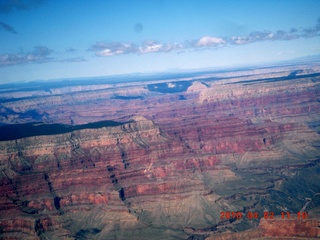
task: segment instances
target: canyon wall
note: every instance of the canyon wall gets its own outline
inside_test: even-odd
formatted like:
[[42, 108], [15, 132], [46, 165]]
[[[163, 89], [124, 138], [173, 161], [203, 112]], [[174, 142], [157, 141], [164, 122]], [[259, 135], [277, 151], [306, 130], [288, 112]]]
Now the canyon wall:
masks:
[[[46, 91], [29, 91], [1, 92], [1, 124], [29, 123], [32, 129], [49, 127], [57, 123], [71, 125], [70, 130], [56, 134], [31, 134], [23, 138], [14, 138], [18, 128], [0, 127], [0, 131], [8, 133], [8, 139], [0, 142], [0, 235], [2, 239], [212, 239], [280, 237], [320, 237], [318, 228], [320, 196], [320, 160], [320, 75], [309, 66], [297, 75], [291, 76], [291, 68], [279, 71], [241, 72], [211, 76], [205, 75], [190, 79], [177, 79], [90, 86], [53, 88]], [[282, 212], [296, 213], [300, 211], [308, 213], [308, 217], [299, 220], [278, 218]], [[118, 123], [111, 126], [79, 125], [104, 120], [112, 120]], [[243, 218], [221, 218], [221, 212], [242, 212]], [[260, 217], [249, 219], [245, 216], [249, 211], [258, 213]], [[264, 212], [273, 212], [276, 219], [264, 219]], [[276, 229], [275, 225], [290, 229], [286, 235]]]

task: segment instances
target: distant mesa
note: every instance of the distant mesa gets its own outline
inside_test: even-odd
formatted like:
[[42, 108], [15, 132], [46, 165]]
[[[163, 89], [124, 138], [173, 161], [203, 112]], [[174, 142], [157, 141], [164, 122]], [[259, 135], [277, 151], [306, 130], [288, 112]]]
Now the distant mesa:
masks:
[[195, 82], [194, 81], [190, 87], [188, 87], [187, 92], [190, 93], [195, 92], [199, 92], [208, 88], [210, 86], [202, 82], [196, 81]]

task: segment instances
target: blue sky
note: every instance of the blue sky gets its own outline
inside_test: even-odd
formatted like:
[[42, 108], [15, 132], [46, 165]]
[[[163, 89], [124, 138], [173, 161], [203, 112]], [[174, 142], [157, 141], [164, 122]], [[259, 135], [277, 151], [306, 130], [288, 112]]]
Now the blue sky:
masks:
[[291, 59], [304, 56], [320, 54], [320, 0], [314, 0], [233, 0], [216, 1], [210, 0], [92, 0], [0, 0], [0, 83], [65, 78], [87, 77], [144, 72], [148, 73], [178, 69], [187, 69], [228, 67]]

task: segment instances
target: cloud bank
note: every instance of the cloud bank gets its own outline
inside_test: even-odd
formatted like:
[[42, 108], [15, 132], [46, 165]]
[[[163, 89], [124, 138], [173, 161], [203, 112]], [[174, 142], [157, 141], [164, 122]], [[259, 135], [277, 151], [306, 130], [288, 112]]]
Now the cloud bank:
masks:
[[169, 52], [175, 50], [181, 49], [184, 47], [180, 44], [174, 43], [161, 43], [156, 41], [150, 40], [146, 40], [148, 41], [145, 41], [139, 46], [133, 43], [108, 42], [97, 42], [96, 44], [92, 45], [90, 49], [89, 50], [94, 52], [96, 56], [104, 57], [134, 53], [141, 54], [159, 52]]
[[[219, 37], [206, 35], [198, 39], [188, 40], [182, 43], [166, 43], [153, 40], [146, 40], [140, 44], [136, 44], [131, 42], [97, 42], [91, 46], [88, 50], [92, 52], [97, 56], [102, 57], [109, 57], [118, 55], [133, 54], [144, 54], [176, 52], [179, 53], [189, 51], [214, 49], [237, 45], [242, 45], [265, 41], [289, 41], [301, 38], [311, 38], [320, 36], [320, 18], [319, 18], [316, 25], [312, 27], [300, 29], [300, 30], [293, 28], [288, 31], [280, 30], [272, 32], [273, 31], [255, 31], [243, 36]], [[54, 51], [44, 46], [36, 46], [33, 50], [27, 53], [23, 52], [12, 54], [0, 54], [0, 67], [18, 65], [30, 63], [59, 62], [65, 63], [70, 62], [79, 62], [88, 61], [82, 57], [76, 57], [65, 59], [56, 59], [51, 57], [52, 52]], [[15, 29], [8, 25], [0, 21], [0, 29], [2, 28], [6, 31], [13, 33], [16, 33]], [[16, 3], [26, 2], [30, 4], [24, 7], [26, 8], [30, 8], [43, 1], [12, 1]], [[17, 8], [23, 8], [22, 5], [13, 4], [6, 7], [7, 11], [11, 11], [14, 7]], [[78, 50], [72, 47], [68, 47], [65, 51], [72, 54]], [[0, 6], [0, 11], [4, 11], [4, 5], [2, 2]]]
[[24, 64], [29, 63], [43, 63], [52, 59], [48, 56], [54, 51], [44, 46], [37, 46], [35, 47], [34, 47], [33, 51], [26, 53], [22, 52], [17, 54], [4, 54], [0, 55], [0, 66], [7, 66]]
[[92, 48], [88, 49], [95, 52], [97, 56], [105, 56], [103, 57], [110, 56], [124, 54], [133, 53], [137, 52], [137, 47], [132, 43], [128, 43], [112, 42], [108, 43], [104, 42], [98, 42], [90, 47]]
[[140, 46], [133, 43], [109, 42], [98, 42], [92, 45], [89, 50], [94, 52], [96, 56], [105, 57], [132, 53], [143, 54], [161, 52], [169, 52], [177, 50], [183, 51], [184, 50], [211, 49], [215, 49], [219, 47], [226, 47], [230, 45], [241, 45], [264, 41], [288, 41], [301, 38], [308, 38], [320, 36], [320, 19], [319, 17], [317, 24], [313, 27], [300, 30], [293, 28], [289, 31], [279, 30], [274, 32], [270, 31], [254, 31], [244, 36], [219, 37], [215, 36], [204, 36], [195, 40], [189, 40], [184, 43], [162, 43], [157, 41], [151, 40], [144, 41]]

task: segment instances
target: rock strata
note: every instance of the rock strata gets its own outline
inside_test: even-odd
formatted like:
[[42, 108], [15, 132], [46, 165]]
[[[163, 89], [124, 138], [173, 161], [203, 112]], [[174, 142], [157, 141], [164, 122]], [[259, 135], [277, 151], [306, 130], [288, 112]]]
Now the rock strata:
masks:
[[[0, 137], [0, 239], [213, 239], [258, 239], [299, 237], [312, 238], [318, 237], [320, 193], [320, 120], [320, 80], [315, 67], [313, 71], [300, 70], [298, 74], [290, 75], [295, 69], [289, 68], [268, 74], [267, 69], [252, 72], [244, 71], [179, 79], [122, 83], [111, 85], [56, 87], [46, 92], [36, 92], [18, 91], [16, 96], [1, 92], [3, 101], [0, 106], [0, 119], [2, 124], [29, 124], [17, 126], [13, 125], [0, 127], [0, 132], [9, 133]], [[287, 219], [266, 220], [262, 217], [255, 219], [247, 219], [246, 214], [251, 211], [263, 216], [263, 212], [272, 211], [277, 217], [283, 212], [297, 212], [302, 209], [311, 217], [302, 221]], [[240, 212], [244, 215], [241, 219], [221, 218], [221, 212]], [[9, 129], [31, 131], [13, 136]]]

